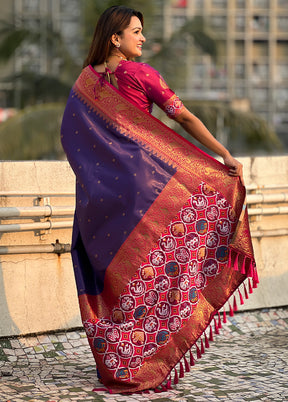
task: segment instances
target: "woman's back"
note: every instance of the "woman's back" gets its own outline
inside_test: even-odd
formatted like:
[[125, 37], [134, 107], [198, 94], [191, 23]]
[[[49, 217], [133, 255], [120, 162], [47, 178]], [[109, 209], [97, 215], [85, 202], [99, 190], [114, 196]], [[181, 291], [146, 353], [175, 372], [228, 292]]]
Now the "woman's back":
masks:
[[168, 86], [160, 74], [153, 68], [147, 64], [131, 61], [121, 60], [114, 70], [112, 66], [111, 70], [103, 64], [94, 67], [94, 70], [105, 78], [120, 91], [123, 96], [124, 96], [143, 110], [150, 113], [152, 112], [153, 103], [155, 103], [168, 114], [169, 117], [175, 117], [181, 113], [183, 105], [179, 99], [175, 94]]

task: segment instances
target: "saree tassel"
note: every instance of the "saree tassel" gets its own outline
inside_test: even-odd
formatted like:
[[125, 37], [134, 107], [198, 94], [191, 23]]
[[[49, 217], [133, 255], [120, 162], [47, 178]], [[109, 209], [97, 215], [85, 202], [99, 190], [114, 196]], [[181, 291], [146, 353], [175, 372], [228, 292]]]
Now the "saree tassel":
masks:
[[247, 288], [245, 284], [246, 283], [243, 283], [244, 289], [244, 291], [245, 299], [249, 299]]
[[237, 271], [238, 271], [238, 253], [236, 253], [236, 256], [234, 262], [234, 270]]
[[236, 298], [234, 294], [233, 301], [233, 308], [234, 312], [238, 311], [238, 308]]
[[238, 288], [238, 292], [240, 301], [240, 305], [243, 305], [244, 303], [242, 295], [239, 289]]
[[182, 361], [180, 361], [180, 369], [179, 378], [183, 378], [184, 376], [184, 369]]
[[175, 367], [174, 372], [174, 385], [177, 385], [179, 382], [177, 369]]
[[197, 344], [196, 344], [197, 358], [197, 359], [201, 359], [202, 355], [201, 357], [201, 352]]
[[214, 320], [214, 331], [217, 336], [219, 333], [219, 331], [217, 323], [215, 317]]
[[252, 286], [251, 283], [250, 278], [248, 278], [249, 288], [249, 293], [252, 294], [253, 292]]
[[184, 362], [185, 368], [185, 372], [190, 372], [190, 367], [185, 355], [184, 356]]
[[195, 365], [195, 361], [191, 350], [189, 352], [190, 362], [190, 366], [194, 366]]
[[253, 279], [253, 265], [251, 259], [250, 261], [248, 273], [248, 277], [252, 277]]
[[169, 376], [169, 380], [168, 378], [166, 385], [167, 390], [169, 390], [173, 389], [172, 386], [171, 376]]
[[167, 392], [168, 391], [167, 386], [168, 385], [162, 385], [161, 388], [161, 392]]
[[218, 310], [218, 328], [221, 329], [222, 327], [222, 325], [220, 313]]
[[257, 288], [259, 286], [257, 286], [259, 282], [259, 280], [257, 270], [254, 265], [254, 269], [253, 282], [253, 288]]
[[246, 272], [245, 265], [246, 259], [245, 255], [244, 257], [241, 269], [241, 274], [244, 274], [245, 276]]
[[201, 337], [201, 355], [205, 353], [204, 344], [203, 345], [203, 340]]
[[204, 334], [205, 342], [205, 348], [209, 348], [210, 347], [208, 338], [205, 332], [204, 331], [205, 336]]
[[225, 308], [223, 306], [223, 323], [226, 324], [227, 323], [227, 319], [226, 312]]
[[213, 332], [211, 324], [210, 327], [210, 332], [209, 337], [209, 341], [213, 341], [214, 340], [213, 337]]
[[229, 316], [232, 317], [234, 316], [234, 312], [232, 307], [229, 301]]

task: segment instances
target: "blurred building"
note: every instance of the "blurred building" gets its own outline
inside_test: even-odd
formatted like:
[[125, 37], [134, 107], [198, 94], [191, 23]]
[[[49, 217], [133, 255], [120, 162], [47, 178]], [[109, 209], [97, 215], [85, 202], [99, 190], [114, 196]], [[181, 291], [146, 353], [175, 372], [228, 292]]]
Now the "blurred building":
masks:
[[[0, 107], [17, 106], [17, 90], [15, 81], [3, 82], [3, 77], [7, 77], [31, 71], [37, 74], [43, 74], [56, 75], [60, 73], [61, 67], [61, 59], [51, 55], [51, 32], [60, 33], [66, 48], [75, 59], [79, 58], [79, 50], [81, 39], [80, 35], [81, 23], [81, 10], [80, 6], [81, 0], [10, 0], [8, 1], [0, 0], [1, 10], [1, 20], [11, 24], [18, 28], [25, 28], [38, 35], [37, 40], [32, 42], [28, 41], [16, 51], [15, 57], [9, 62], [1, 66], [0, 73]], [[15, 92], [14, 98], [7, 94], [12, 91]]]
[[[157, 29], [162, 30], [162, 34], [166, 40], [189, 19], [198, 16], [203, 16], [207, 22], [213, 34], [218, 40], [219, 57], [216, 63], [208, 56], [194, 49], [189, 61], [189, 46], [187, 50], [188, 58], [186, 62], [190, 63], [191, 67], [187, 75], [186, 88], [181, 90], [183, 96], [189, 98], [226, 99], [234, 103], [236, 107], [248, 108], [260, 115], [271, 124], [287, 143], [288, 123], [288, 0], [157, 0], [159, 15]], [[161, 16], [165, 17], [161, 24]]]

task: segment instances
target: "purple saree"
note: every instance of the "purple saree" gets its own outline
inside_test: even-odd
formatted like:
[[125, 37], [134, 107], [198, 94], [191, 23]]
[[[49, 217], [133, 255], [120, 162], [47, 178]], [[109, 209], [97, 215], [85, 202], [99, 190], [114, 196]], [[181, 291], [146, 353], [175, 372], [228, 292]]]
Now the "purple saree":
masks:
[[182, 359], [188, 371], [189, 367], [185, 354], [190, 350], [190, 363], [193, 364], [193, 347], [199, 357], [204, 348], [203, 339], [208, 343], [207, 334], [211, 322], [216, 322], [216, 316], [231, 296], [235, 299], [235, 290], [240, 295], [239, 286], [247, 279], [251, 289], [250, 277], [255, 288], [258, 281], [249, 229], [247, 213], [243, 206], [246, 191], [239, 180], [228, 176], [226, 167], [191, 144], [153, 117], [125, 98], [90, 67], [85, 67], [72, 89], [64, 114], [61, 132], [62, 144], [76, 176], [76, 206], [72, 244], [72, 256], [83, 324], [104, 385], [113, 393], [135, 392], [155, 388], [162, 384], [169, 388], [171, 381], [170, 373], [179, 362], [182, 377]]

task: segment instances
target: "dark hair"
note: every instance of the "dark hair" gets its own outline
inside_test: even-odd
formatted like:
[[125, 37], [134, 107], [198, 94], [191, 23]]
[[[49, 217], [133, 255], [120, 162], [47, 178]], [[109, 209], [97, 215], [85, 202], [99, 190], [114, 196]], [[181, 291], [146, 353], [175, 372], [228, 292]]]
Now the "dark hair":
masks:
[[125, 6], [112, 6], [104, 11], [98, 20], [88, 54], [88, 55], [84, 62], [83, 67], [85, 67], [90, 64], [95, 65], [102, 64], [108, 57], [115, 46], [111, 41], [111, 38], [113, 34], [121, 35], [124, 29], [128, 28], [132, 16], [138, 17], [143, 27], [144, 20], [142, 13]]

